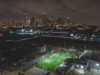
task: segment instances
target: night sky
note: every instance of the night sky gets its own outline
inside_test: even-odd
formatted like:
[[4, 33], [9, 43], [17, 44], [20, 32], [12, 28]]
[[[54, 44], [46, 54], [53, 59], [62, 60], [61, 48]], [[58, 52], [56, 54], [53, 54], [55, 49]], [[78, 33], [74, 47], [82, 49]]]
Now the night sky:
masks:
[[5, 22], [6, 22], [14, 20], [22, 19], [24, 15], [24, 14], [28, 14], [27, 15], [29, 18], [33, 16], [36, 16], [34, 17], [42, 15], [43, 12], [46, 12], [48, 16], [61, 17], [70, 17], [72, 21], [76, 21], [78, 23], [83, 23], [94, 24], [92, 23], [96, 24], [100, 23], [100, 0], [0, 0], [0, 23]]

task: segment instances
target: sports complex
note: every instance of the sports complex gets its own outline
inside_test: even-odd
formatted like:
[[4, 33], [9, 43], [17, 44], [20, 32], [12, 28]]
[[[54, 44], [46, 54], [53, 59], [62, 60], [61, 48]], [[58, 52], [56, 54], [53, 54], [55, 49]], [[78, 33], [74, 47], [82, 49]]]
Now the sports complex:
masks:
[[59, 65], [60, 67], [60, 63], [61, 64], [68, 58], [77, 58], [77, 54], [73, 53], [70, 53], [66, 51], [58, 51], [60, 52], [53, 53], [47, 56], [40, 60], [36, 66], [37, 67], [45, 70], [51, 72], [55, 73], [56, 71], [56, 69]]

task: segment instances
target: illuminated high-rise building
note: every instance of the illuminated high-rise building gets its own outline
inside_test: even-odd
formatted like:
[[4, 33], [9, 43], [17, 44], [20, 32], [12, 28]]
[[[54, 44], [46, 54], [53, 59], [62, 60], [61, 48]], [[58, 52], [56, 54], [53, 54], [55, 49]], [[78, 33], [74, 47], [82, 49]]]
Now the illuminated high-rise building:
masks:
[[3, 22], [3, 26], [6, 26], [6, 24], [7, 23]]
[[58, 18], [57, 21], [58, 26], [59, 25], [63, 25], [64, 23], [64, 18]]
[[47, 14], [45, 13], [44, 12], [42, 16], [44, 20], [45, 19], [47, 18]]
[[7, 27], [11, 27], [10, 23], [7, 23], [6, 27], [7, 25]]
[[28, 23], [27, 17], [28, 16], [24, 15], [24, 25], [27, 25]]
[[41, 21], [43, 21], [42, 17], [38, 17], [39, 26], [40, 26], [44, 23]]
[[30, 21], [30, 26], [33, 27], [35, 22], [35, 18], [33, 16]]
[[70, 21], [71, 23], [70, 18], [70, 17], [67, 17], [67, 24], [70, 25]]
[[55, 24], [54, 18], [52, 17], [47, 17], [47, 24], [49, 27], [53, 27]]
[[38, 20], [35, 20], [34, 25], [34, 27], [37, 27], [39, 23]]
[[11, 26], [14, 27], [15, 25], [15, 23], [13, 19]]
[[47, 17], [46, 13], [43, 13], [42, 18], [43, 16], [43, 20], [42, 24], [46, 26], [47, 21]]

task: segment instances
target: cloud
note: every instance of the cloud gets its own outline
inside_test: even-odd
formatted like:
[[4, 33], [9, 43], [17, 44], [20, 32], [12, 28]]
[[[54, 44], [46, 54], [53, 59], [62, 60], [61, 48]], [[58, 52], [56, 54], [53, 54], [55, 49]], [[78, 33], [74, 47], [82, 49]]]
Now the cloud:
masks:
[[24, 15], [24, 13], [28, 13], [26, 14], [31, 17], [31, 16], [35, 16], [35, 17], [39, 15], [39, 16], [44, 12], [46, 12], [48, 15], [56, 17], [71, 17], [73, 21], [75, 21], [79, 23], [99, 23], [100, 16], [99, 12], [100, 13], [99, 7], [100, 7], [99, 3], [100, 1], [100, 0], [0, 0], [0, 18], [1, 16], [0, 20], [1, 22], [4, 21], [11, 21], [12, 19], [16, 19], [20, 18], [22, 19]]

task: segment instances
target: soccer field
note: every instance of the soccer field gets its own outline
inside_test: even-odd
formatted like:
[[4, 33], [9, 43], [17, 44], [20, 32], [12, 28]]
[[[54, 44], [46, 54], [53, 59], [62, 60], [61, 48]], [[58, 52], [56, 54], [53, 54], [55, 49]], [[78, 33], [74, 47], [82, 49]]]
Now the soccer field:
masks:
[[66, 59], [70, 57], [78, 58], [77, 57], [77, 55], [76, 54], [72, 54], [71, 52], [71, 54], [67, 52], [63, 51], [59, 52], [58, 52], [45, 57], [45, 58], [40, 61], [36, 66], [39, 68], [49, 71], [55, 73], [56, 72], [56, 68]]

